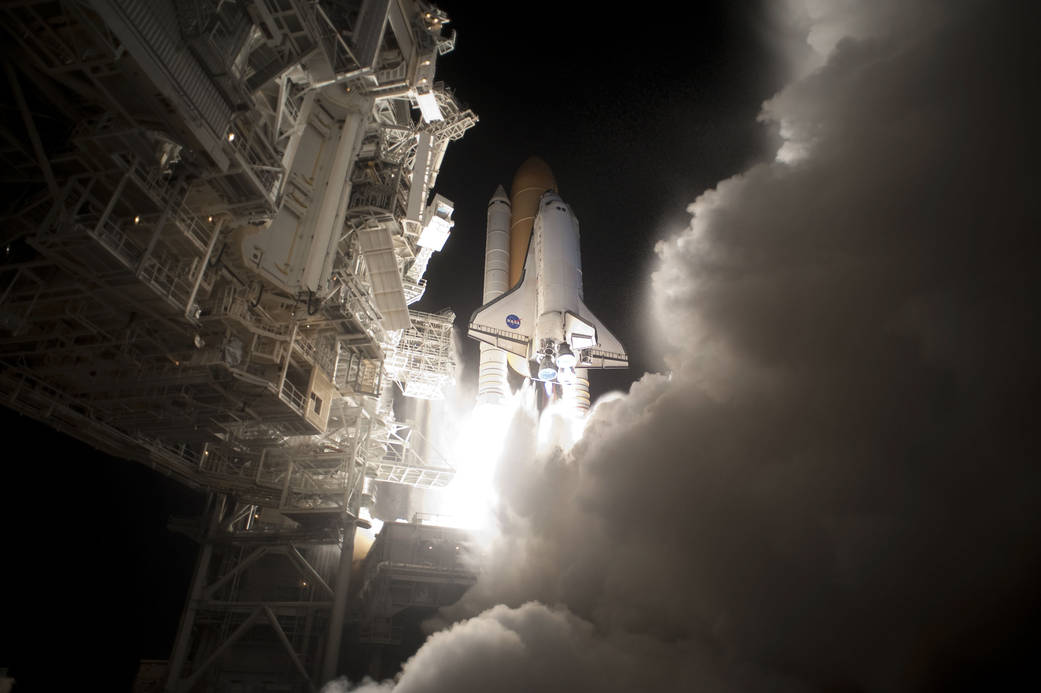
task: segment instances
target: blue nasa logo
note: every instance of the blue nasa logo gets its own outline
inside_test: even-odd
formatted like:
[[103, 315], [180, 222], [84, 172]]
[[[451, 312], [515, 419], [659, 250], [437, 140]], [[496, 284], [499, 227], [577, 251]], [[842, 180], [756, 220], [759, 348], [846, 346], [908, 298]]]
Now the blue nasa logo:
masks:
[[514, 329], [518, 329], [521, 324], [521, 319], [517, 315], [513, 314], [509, 314], [506, 318], [506, 323], [509, 328]]

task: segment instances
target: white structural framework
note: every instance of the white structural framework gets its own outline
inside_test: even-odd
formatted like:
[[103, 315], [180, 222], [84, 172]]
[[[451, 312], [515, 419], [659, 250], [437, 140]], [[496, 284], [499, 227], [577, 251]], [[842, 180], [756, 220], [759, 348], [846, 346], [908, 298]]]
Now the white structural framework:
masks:
[[[480, 396], [490, 400], [500, 396], [500, 386], [505, 383], [502, 352], [512, 367], [522, 375], [558, 388], [581, 412], [589, 408], [587, 369], [628, 367], [628, 358], [621, 344], [584, 303], [578, 221], [568, 205], [559, 196], [550, 168], [535, 156], [523, 164], [514, 178], [512, 203], [505, 203], [501, 185], [489, 204], [485, 278], [485, 303], [471, 315], [468, 335], [482, 342]], [[508, 260], [511, 270], [511, 289], [502, 291], [503, 240], [502, 223], [508, 210], [511, 222]]]
[[426, 262], [443, 246], [452, 226], [452, 203], [432, 193], [447, 146], [478, 121], [435, 76], [437, 58], [455, 47], [445, 14], [422, 0], [94, 0], [56, 4], [25, 0], [0, 7], [9, 109], [0, 119], [6, 198], [0, 240], [0, 396], [6, 405], [118, 457], [140, 462], [212, 497], [204, 519], [178, 528], [200, 540], [202, 550], [169, 667], [167, 691], [230, 689], [233, 669], [240, 688], [264, 681], [288, 690], [311, 690], [337, 672], [355, 525], [371, 495], [362, 492], [366, 479], [436, 489], [455, 473], [447, 463], [419, 455], [418, 432], [383, 405], [396, 381], [409, 396], [438, 397], [453, 368], [446, 317], [411, 312], [407, 307], [422, 295]]
[[383, 365], [387, 376], [398, 385], [405, 396], [420, 399], [440, 399], [444, 397], [444, 390], [452, 379], [455, 362], [452, 351], [452, 337], [455, 314], [448, 309], [437, 315], [411, 310], [411, 327], [402, 331], [396, 345], [386, 349], [387, 355]]

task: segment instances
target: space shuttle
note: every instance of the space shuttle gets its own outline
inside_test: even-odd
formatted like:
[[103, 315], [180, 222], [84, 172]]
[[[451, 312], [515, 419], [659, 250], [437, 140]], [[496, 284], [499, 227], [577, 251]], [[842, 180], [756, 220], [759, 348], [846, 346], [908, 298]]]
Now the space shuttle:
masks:
[[[628, 355], [620, 342], [584, 303], [578, 219], [559, 193], [551, 170], [542, 159], [530, 157], [516, 173], [509, 201], [500, 186], [489, 205], [484, 304], [471, 315], [467, 335], [483, 343], [479, 395], [505, 390], [505, 361], [522, 376], [560, 387], [577, 398], [580, 409], [588, 408], [587, 369], [628, 368]], [[505, 277], [506, 257], [509, 265], [509, 281]], [[508, 217], [509, 231], [504, 228]]]

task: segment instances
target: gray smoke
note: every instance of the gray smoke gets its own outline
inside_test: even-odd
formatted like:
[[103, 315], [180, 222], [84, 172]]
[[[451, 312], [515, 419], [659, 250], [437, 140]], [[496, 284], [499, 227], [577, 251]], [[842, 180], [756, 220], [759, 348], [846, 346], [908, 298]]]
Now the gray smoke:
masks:
[[722, 182], [692, 203], [690, 228], [662, 244], [652, 293], [672, 375], [645, 375], [627, 394], [595, 408], [583, 439], [568, 453], [534, 454], [531, 417], [519, 415], [500, 471], [502, 535], [477, 586], [449, 617], [466, 619], [435, 634], [398, 676], [395, 691], [896, 690], [997, 686], [1009, 662], [1026, 669], [1025, 633], [1040, 611], [1041, 551], [1038, 402], [1039, 288], [1038, 121], [1036, 29], [1026, 3], [804, 3], [806, 25], [829, 54], [765, 105], [762, 114], [786, 137], [779, 159]]

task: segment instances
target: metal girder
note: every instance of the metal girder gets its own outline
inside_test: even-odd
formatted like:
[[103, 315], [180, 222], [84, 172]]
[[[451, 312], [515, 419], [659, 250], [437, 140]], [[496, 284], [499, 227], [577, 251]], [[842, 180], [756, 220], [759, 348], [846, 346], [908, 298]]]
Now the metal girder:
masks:
[[18, 107], [20, 112], [39, 165], [44, 174], [47, 184], [52, 196], [58, 198], [59, 188], [31, 114], [23, 94], [16, 74], [10, 63], [5, 60], [4, 68]]
[[[6, 405], [113, 455], [134, 460], [198, 490], [233, 495], [245, 511], [207, 532], [170, 666], [175, 690], [187, 690], [218, 665], [218, 652], [191, 652], [193, 626], [218, 614], [237, 643], [250, 625], [268, 623], [306, 682], [322, 664], [321, 650], [340, 636], [351, 555], [339, 572], [320, 555], [340, 548], [340, 524], [356, 518], [365, 474], [406, 481], [425, 465], [418, 486], [442, 486], [452, 471], [438, 460], [428, 466], [410, 448], [406, 430], [378, 400], [393, 384], [384, 377], [384, 349], [409, 322], [402, 275], [409, 268], [410, 298], [419, 284], [418, 220], [404, 218], [413, 178], [417, 201], [433, 186], [445, 142], [466, 125], [454, 103], [434, 94], [448, 124], [422, 124], [406, 102], [419, 79], [408, 68], [420, 50], [433, 56], [438, 40], [414, 1], [358, 0], [367, 19], [339, 27], [352, 13], [297, 0], [256, 2], [256, 17], [232, 8], [256, 39], [237, 47], [235, 70], [207, 71], [205, 50], [180, 34], [174, 3], [140, 0], [12, 1], [0, 7], [0, 31], [8, 40], [2, 60], [14, 107], [3, 117], [0, 159], [19, 182], [17, 206], [5, 211], [3, 239], [24, 238], [10, 257], [0, 256], [0, 396]], [[346, 91], [373, 94], [358, 113], [357, 146], [345, 156], [343, 180], [371, 183], [366, 194], [379, 205], [351, 207], [350, 190], [326, 205], [333, 226], [321, 276], [310, 293], [279, 289], [242, 255], [240, 239], [269, 224], [279, 211], [286, 170], [313, 172], [315, 151], [296, 142], [318, 99], [320, 61], [328, 62], [329, 98]], [[258, 602], [239, 588], [240, 577], [277, 583], [278, 576], [259, 577], [275, 553], [286, 555], [273, 568], [308, 584], [305, 597], [278, 583]], [[431, 153], [415, 176], [414, 138], [424, 131]], [[306, 637], [285, 619], [296, 612], [313, 619]], [[188, 657], [205, 664], [180, 681]], [[423, 355], [431, 350], [407, 337], [405, 347]], [[384, 226], [377, 238], [367, 237], [366, 222]], [[46, 121], [37, 113], [54, 105]], [[336, 227], [345, 215], [351, 228]]]

